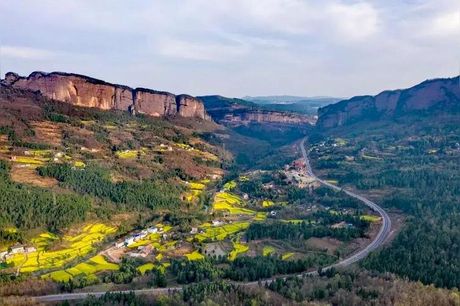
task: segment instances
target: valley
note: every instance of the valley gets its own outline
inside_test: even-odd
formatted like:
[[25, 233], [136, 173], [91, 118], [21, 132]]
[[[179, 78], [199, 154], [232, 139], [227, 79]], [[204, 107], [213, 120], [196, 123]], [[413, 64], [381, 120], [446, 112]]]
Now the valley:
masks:
[[[426, 176], [453, 188], [446, 193], [446, 205], [454, 204], [456, 182], [454, 161], [458, 158], [456, 116], [442, 115], [442, 130], [433, 130], [428, 123], [421, 128], [410, 115], [396, 122], [382, 120], [366, 127], [366, 134], [360, 134], [361, 122], [352, 120], [339, 127], [316, 127], [308, 119], [281, 113], [274, 117], [252, 116], [247, 108], [242, 118], [238, 110], [244, 102], [219, 99], [211, 103], [231, 103], [217, 112], [212, 107], [201, 116], [183, 116], [179, 113], [158, 115], [83, 105], [72, 100], [53, 100], [37, 91], [17, 87], [1, 85], [0, 191], [0, 294], [12, 302], [18, 292], [35, 302], [54, 303], [61, 301], [111, 297], [142, 296], [153, 300], [159, 295], [197, 302], [212, 287], [218, 294], [232, 289], [259, 299], [262, 289], [270, 300], [287, 286], [309, 286], [309, 278], [319, 279], [326, 285], [334, 278], [372, 279], [383, 277], [357, 273], [385, 272], [390, 264], [406, 265], [408, 258], [394, 254], [402, 244], [419, 248], [417, 240], [405, 241], [408, 228], [423, 225], [410, 216], [419, 215], [421, 191], [416, 195], [409, 190], [418, 188], [413, 181], [415, 156], [440, 167], [450, 167], [451, 174], [432, 173]], [[456, 279], [421, 268], [416, 271], [400, 268], [391, 272], [449, 288], [456, 287]], [[446, 207], [432, 207], [431, 224]], [[57, 74], [60, 80], [48, 96], [65, 84], [64, 74]], [[417, 180], [426, 191], [440, 186]], [[99, 85], [106, 83], [82, 76], [77, 78]], [[455, 253], [444, 253], [445, 262], [452, 262]], [[402, 175], [393, 169], [400, 165], [409, 172]], [[371, 293], [373, 299], [386, 297], [383, 293]], [[354, 282], [350, 281], [347, 286], [355, 296]], [[339, 291], [330, 291], [328, 298], [333, 299]], [[239, 116], [237, 120], [227, 120], [231, 116]], [[49, 73], [37, 78], [50, 78]], [[423, 260], [412, 255], [411, 260]]]

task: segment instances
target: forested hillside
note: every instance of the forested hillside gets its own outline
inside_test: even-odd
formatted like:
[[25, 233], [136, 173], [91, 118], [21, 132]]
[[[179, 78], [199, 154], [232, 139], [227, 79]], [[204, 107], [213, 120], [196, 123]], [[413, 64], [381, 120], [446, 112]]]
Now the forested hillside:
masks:
[[314, 161], [314, 167], [321, 170], [322, 175], [330, 179], [337, 180], [340, 185], [347, 185], [371, 196], [388, 209], [401, 212], [409, 217], [401, 232], [386, 248], [372, 255], [364, 261], [363, 267], [382, 272], [392, 272], [412, 280], [443, 287], [452, 288], [460, 286], [460, 204], [460, 119], [455, 114], [420, 118], [413, 116], [391, 122], [383, 121], [328, 131], [311, 139], [312, 147], [310, 155]]

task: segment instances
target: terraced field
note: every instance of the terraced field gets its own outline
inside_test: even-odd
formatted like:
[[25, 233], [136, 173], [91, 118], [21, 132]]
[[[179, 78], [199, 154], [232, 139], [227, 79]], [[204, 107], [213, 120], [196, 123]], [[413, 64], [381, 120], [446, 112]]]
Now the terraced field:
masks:
[[119, 269], [119, 265], [107, 262], [105, 258], [101, 255], [97, 255], [86, 261], [78, 264], [73, 267], [67, 269], [55, 271], [47, 274], [42, 275], [42, 279], [49, 279], [53, 280], [57, 282], [67, 282], [74, 277], [84, 275], [87, 277], [96, 277], [95, 274], [102, 271], [114, 271]]
[[229, 236], [235, 234], [244, 230], [248, 228], [251, 222], [241, 221], [239, 222], [234, 222], [230, 224], [227, 224], [219, 226], [213, 226], [210, 224], [203, 224], [202, 228], [204, 232], [199, 234], [195, 234], [194, 238], [201, 242], [206, 241], [220, 241], [225, 239]]
[[229, 254], [228, 256], [229, 260], [235, 260], [238, 255], [241, 254], [245, 253], [249, 250], [249, 246], [247, 244], [243, 244], [238, 242], [233, 242], [233, 249]]
[[[34, 272], [44, 270], [60, 268], [71, 261], [79, 257], [83, 257], [93, 250], [96, 243], [100, 242], [110, 235], [116, 232], [116, 228], [99, 223], [91, 224], [85, 226], [80, 233], [74, 236], [67, 235], [61, 238], [53, 234], [46, 232], [39, 235], [31, 240], [31, 244], [37, 250], [27, 253], [19, 253], [11, 255], [6, 261], [7, 265], [16, 268], [21, 272]], [[56, 250], [48, 250], [48, 248], [59, 241], [60, 247]]]

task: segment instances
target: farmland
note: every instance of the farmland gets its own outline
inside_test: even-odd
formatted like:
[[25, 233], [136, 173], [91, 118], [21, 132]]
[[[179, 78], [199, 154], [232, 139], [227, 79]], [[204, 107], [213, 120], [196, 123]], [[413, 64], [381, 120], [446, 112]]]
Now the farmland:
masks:
[[234, 260], [240, 254], [246, 253], [249, 249], [249, 247], [247, 244], [243, 244], [238, 242], [233, 242], [233, 249], [229, 254], [228, 256], [229, 260]]
[[[30, 252], [13, 254], [7, 258], [6, 262], [9, 267], [17, 269], [23, 273], [47, 270], [59, 268], [76, 259], [84, 257], [89, 253], [95, 250], [95, 244], [101, 242], [110, 235], [116, 233], [116, 228], [99, 223], [86, 225], [81, 232], [75, 235], [66, 235], [61, 238], [52, 233], [43, 233], [32, 239], [30, 244], [36, 249]], [[49, 247], [57, 242], [61, 246], [56, 250], [48, 250]]]
[[204, 241], [219, 241], [223, 240], [232, 235], [242, 231], [249, 227], [250, 223], [245, 221], [238, 222], [234, 222], [230, 224], [227, 224], [219, 226], [212, 226], [208, 224], [203, 225], [202, 228], [204, 232], [196, 235], [195, 234], [194, 238], [201, 242]]
[[70, 268], [62, 270], [55, 271], [47, 274], [42, 275], [42, 279], [51, 279], [57, 282], [67, 282], [73, 278], [82, 275], [94, 278], [96, 273], [103, 271], [114, 271], [119, 269], [119, 265], [107, 262], [105, 258], [101, 255], [97, 255], [84, 262], [78, 264]]

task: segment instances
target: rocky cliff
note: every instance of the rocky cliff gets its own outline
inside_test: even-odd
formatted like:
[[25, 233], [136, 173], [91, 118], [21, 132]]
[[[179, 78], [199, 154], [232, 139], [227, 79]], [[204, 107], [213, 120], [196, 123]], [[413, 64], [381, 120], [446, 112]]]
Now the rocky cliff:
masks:
[[330, 105], [319, 109], [317, 126], [320, 128], [330, 128], [347, 125], [365, 120], [373, 120], [393, 118], [399, 117], [410, 114], [426, 114], [442, 112], [456, 112], [460, 111], [460, 91], [459, 76], [451, 78], [428, 80], [410, 88], [401, 90], [385, 91], [375, 96], [359, 96]]
[[141, 88], [133, 89], [127, 86], [112, 84], [86, 76], [59, 72], [46, 73], [42, 72], [33, 72], [27, 77], [22, 77], [15, 73], [9, 72], [2, 81], [3, 84], [17, 88], [38, 91], [46, 97], [79, 106], [99, 108], [99, 109], [108, 110], [114, 109], [135, 112], [157, 117], [176, 116], [199, 118], [209, 120], [210, 118], [205, 111], [203, 103], [199, 99], [185, 95], [176, 96], [170, 93]]
[[279, 111], [274, 111], [248, 101], [240, 99], [235, 99], [218, 96], [202, 96], [204, 97], [199, 97], [204, 103], [206, 110], [215, 121], [219, 123], [235, 126], [240, 125], [246, 125], [250, 123], [269, 123], [294, 125], [311, 124], [315, 121], [313, 117], [305, 115]]

